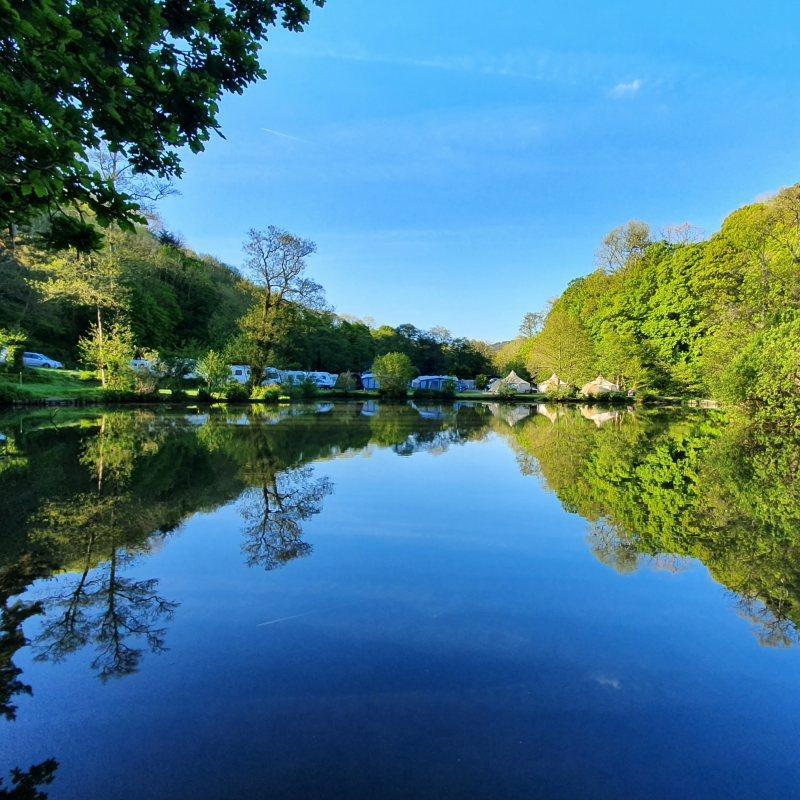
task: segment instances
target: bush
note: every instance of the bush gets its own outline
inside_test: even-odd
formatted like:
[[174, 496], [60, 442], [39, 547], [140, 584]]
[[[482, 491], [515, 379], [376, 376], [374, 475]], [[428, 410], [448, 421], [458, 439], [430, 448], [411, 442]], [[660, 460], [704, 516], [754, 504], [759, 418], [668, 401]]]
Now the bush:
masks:
[[517, 390], [509, 384], [503, 381], [498, 388], [496, 395], [497, 398], [501, 400], [511, 400], [517, 398], [518, 394]]
[[207, 389], [200, 387], [197, 392], [196, 399], [199, 402], [203, 402], [205, 403], [214, 401], [210, 392]]
[[482, 391], [488, 386], [489, 381], [489, 377], [484, 374], [480, 374], [476, 376], [476, 389]]
[[392, 352], [375, 359], [372, 369], [379, 386], [379, 393], [383, 396], [393, 398], [407, 398], [408, 385], [415, 374], [415, 370], [408, 356], [398, 352]]
[[188, 395], [184, 390], [180, 389], [173, 389], [169, 397], [169, 401], [185, 401], [189, 399]]
[[4, 361], [0, 365], [0, 369], [10, 372], [19, 372], [24, 368], [23, 359], [23, 354], [27, 340], [24, 333], [17, 331], [0, 330], [0, 351], [4, 351]]
[[316, 383], [313, 379], [307, 378], [300, 382], [288, 382], [279, 386], [280, 394], [295, 398], [309, 398], [316, 397], [319, 393], [319, 389]]
[[319, 393], [319, 388], [314, 380], [310, 378], [305, 378], [299, 385], [300, 397], [307, 398], [316, 397]]
[[250, 393], [247, 387], [238, 383], [232, 382], [224, 386], [221, 393], [226, 400], [230, 402], [243, 402], [248, 401], [250, 397]]
[[357, 381], [355, 375], [349, 371], [345, 371], [338, 375], [334, 388], [337, 390], [347, 394], [354, 391], [357, 386]]
[[95, 371], [85, 370], [81, 370], [78, 375], [79, 380], [84, 381], [94, 381], [98, 380], [98, 376]]
[[220, 391], [224, 391], [226, 385], [230, 378], [230, 369], [227, 358], [221, 353], [214, 350], [210, 350], [196, 362], [196, 372], [206, 384], [211, 392]]
[[260, 401], [264, 402], [277, 403], [280, 399], [283, 393], [281, 387], [277, 385], [269, 385], [267, 386], [257, 386], [253, 388], [250, 394], [250, 399], [254, 401]]

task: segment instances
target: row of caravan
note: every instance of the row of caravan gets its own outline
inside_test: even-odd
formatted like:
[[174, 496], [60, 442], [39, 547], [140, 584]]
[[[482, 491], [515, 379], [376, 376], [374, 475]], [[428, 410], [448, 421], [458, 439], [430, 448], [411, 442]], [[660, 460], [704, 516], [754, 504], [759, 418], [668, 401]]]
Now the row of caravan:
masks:
[[[331, 389], [335, 387], [338, 375], [326, 372], [316, 371], [281, 370], [273, 368], [267, 368], [261, 385], [273, 385], [298, 384], [308, 380], [314, 381], [318, 388]], [[412, 379], [410, 386], [411, 390], [430, 391], [443, 391], [448, 384], [453, 384], [458, 392], [471, 391], [475, 389], [475, 381], [459, 379], [455, 376], [441, 375], [425, 375]], [[251, 379], [251, 368], [245, 365], [231, 365], [230, 369], [232, 380], [241, 384], [248, 384]], [[360, 377], [361, 389], [375, 391], [380, 388], [379, 383], [374, 374], [367, 372], [355, 377]]]
[[[266, 368], [261, 384], [265, 386], [273, 385], [299, 384], [309, 380], [313, 381], [319, 388], [333, 389], [339, 375], [326, 372], [316, 371], [280, 370], [273, 368]], [[231, 380], [241, 384], [248, 384], [251, 379], [251, 370], [249, 366], [243, 365], [230, 365]]]

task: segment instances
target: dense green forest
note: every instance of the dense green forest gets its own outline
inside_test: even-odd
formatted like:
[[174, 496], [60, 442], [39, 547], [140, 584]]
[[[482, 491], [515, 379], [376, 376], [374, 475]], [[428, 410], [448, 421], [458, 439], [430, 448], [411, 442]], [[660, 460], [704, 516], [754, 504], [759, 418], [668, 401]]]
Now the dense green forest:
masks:
[[777, 411], [790, 417], [800, 412], [800, 186], [794, 186], [766, 201], [741, 208], [726, 218], [719, 232], [704, 241], [687, 225], [655, 237], [644, 223], [633, 222], [608, 234], [598, 254], [597, 270], [572, 282], [544, 315], [529, 315], [522, 335], [502, 349], [497, 357], [502, 368], [512, 367], [541, 380], [555, 373], [575, 387], [601, 373], [619, 383], [623, 389], [648, 390], [663, 394], [709, 396], [742, 405], [756, 413]]
[[[370, 368], [377, 356], [404, 353], [418, 373], [471, 377], [514, 369], [539, 381], [555, 373], [574, 388], [600, 374], [639, 394], [714, 397], [768, 418], [796, 419], [800, 410], [800, 185], [730, 214], [718, 232], [705, 240], [686, 225], [655, 237], [644, 223], [632, 222], [611, 232], [602, 243], [595, 272], [572, 282], [545, 314], [527, 314], [519, 337], [495, 352], [486, 343], [455, 337], [441, 327], [425, 332], [410, 324], [378, 327], [338, 315], [325, 305], [322, 288], [308, 277], [308, 259], [316, 245], [275, 228], [248, 232], [242, 271], [192, 251], [164, 228], [108, 229], [102, 248], [93, 254], [44, 248], [33, 234], [0, 252], [0, 330], [20, 332], [28, 347], [72, 363], [92, 361], [100, 323], [106, 349], [116, 338], [125, 340], [127, 356], [157, 353], [162, 360], [198, 358], [213, 349], [229, 362], [292, 369], [360, 372]], [[281, 272], [284, 262], [293, 265], [288, 277]]]
[[52, 251], [36, 245], [36, 240], [0, 251], [0, 330], [23, 332], [27, 347], [72, 364], [80, 363], [79, 341], [90, 333], [99, 305], [108, 325], [123, 319], [129, 328], [136, 354], [155, 351], [163, 358], [197, 358], [211, 348], [223, 352], [231, 363], [250, 363], [261, 354], [270, 366], [286, 369], [324, 370], [336, 373], [369, 369], [375, 357], [390, 352], [405, 352], [418, 372], [469, 377], [492, 371], [491, 352], [486, 344], [455, 337], [441, 327], [427, 332], [410, 324], [377, 327], [341, 316], [324, 307], [311, 307], [301, 302], [286, 302], [278, 313], [279, 319], [263, 353], [253, 353], [248, 338], [248, 312], [258, 305], [259, 288], [245, 271], [241, 272], [210, 256], [194, 253], [169, 232], [141, 227], [130, 233], [108, 230], [103, 250], [89, 256], [72, 250]]

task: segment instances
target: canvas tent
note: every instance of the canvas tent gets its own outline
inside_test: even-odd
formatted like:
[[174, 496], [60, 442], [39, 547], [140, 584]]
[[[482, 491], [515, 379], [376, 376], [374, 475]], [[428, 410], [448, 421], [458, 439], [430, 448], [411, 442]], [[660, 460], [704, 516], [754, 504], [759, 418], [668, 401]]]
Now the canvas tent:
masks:
[[569, 389], [569, 384], [561, 379], [554, 372], [547, 380], [537, 385], [538, 392], [544, 394]]
[[601, 393], [616, 392], [620, 390], [619, 385], [612, 382], [600, 375], [593, 380], [581, 387], [581, 393], [585, 396], [595, 396]]
[[531, 393], [531, 384], [520, 377], [512, 370], [505, 379], [492, 381], [487, 390], [489, 393], [496, 394], [499, 392], [502, 385], [507, 385], [511, 387], [518, 393]]

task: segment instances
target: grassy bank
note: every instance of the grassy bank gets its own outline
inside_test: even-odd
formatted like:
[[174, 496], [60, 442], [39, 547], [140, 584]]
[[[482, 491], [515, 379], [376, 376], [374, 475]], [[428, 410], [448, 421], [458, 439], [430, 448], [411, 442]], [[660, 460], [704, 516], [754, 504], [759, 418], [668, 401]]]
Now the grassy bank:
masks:
[[80, 377], [86, 374], [72, 370], [59, 370], [27, 368], [20, 373], [0, 373], [0, 402], [4, 404], [21, 403], [42, 403], [50, 401], [96, 402], [102, 400], [102, 391], [97, 380]]

